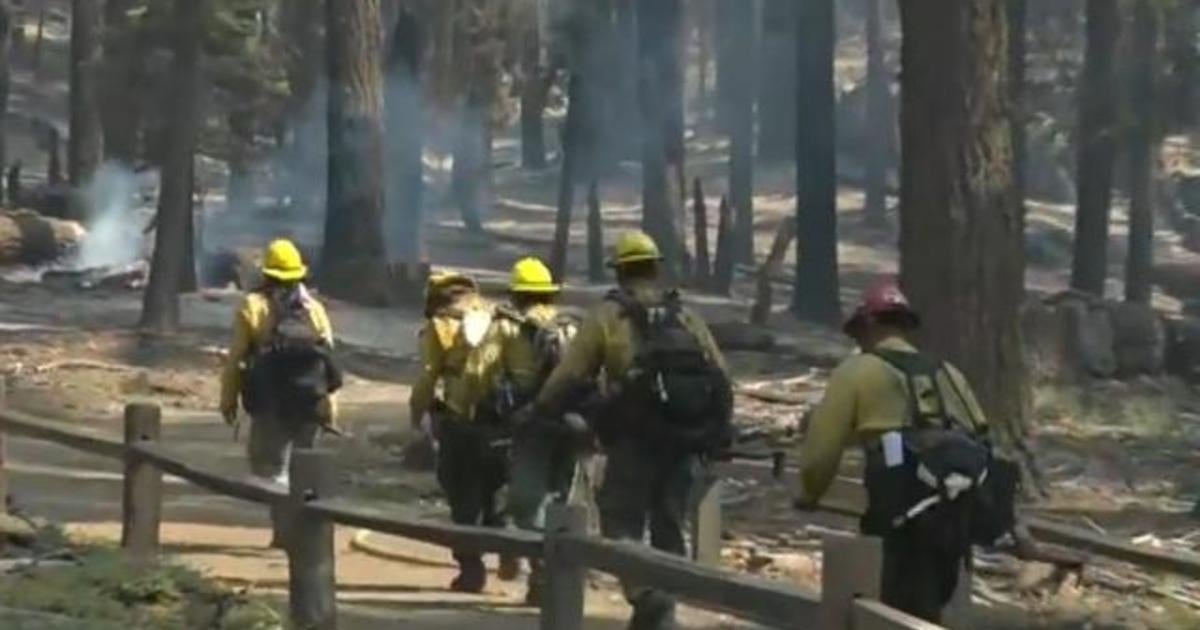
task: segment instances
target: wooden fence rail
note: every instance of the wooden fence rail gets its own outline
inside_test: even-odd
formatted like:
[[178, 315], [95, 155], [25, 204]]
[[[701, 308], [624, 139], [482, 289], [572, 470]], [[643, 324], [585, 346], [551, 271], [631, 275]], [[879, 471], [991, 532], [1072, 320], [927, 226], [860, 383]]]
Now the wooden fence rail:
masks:
[[[824, 599], [812, 592], [695, 563], [635, 544], [589, 538], [586, 534], [586, 514], [579, 506], [554, 506], [544, 535], [521, 531], [459, 526], [407, 517], [401, 511], [338, 497], [332, 454], [319, 450], [298, 450], [292, 456], [289, 489], [262, 479], [235, 476], [195, 464], [161, 443], [161, 411], [153, 405], [130, 405], [126, 410], [124, 440], [9, 410], [0, 410], [0, 435], [12, 434], [50, 442], [124, 462], [122, 546], [138, 561], [148, 561], [158, 554], [162, 504], [162, 474], [170, 474], [216, 493], [272, 507], [281, 525], [288, 557], [290, 614], [295, 627], [317, 630], [334, 630], [337, 626], [335, 525], [354, 526], [452, 548], [544, 559], [548, 585], [540, 619], [543, 630], [578, 630], [583, 627], [587, 571], [595, 570], [670, 592], [692, 605], [781, 628], [833, 630], [935, 630], [941, 627], [916, 620], [870, 599], [878, 594], [878, 543], [869, 539], [853, 538], [828, 542], [825, 565], [844, 567], [824, 579]], [[6, 473], [0, 468], [0, 487], [4, 487]]]

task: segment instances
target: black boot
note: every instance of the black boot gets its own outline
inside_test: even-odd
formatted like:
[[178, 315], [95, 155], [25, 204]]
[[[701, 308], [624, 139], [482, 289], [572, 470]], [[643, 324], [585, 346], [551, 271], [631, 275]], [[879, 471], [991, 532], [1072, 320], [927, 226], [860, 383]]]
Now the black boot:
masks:
[[540, 608], [544, 583], [544, 575], [541, 569], [540, 562], [531, 560], [530, 565], [530, 572], [527, 583], [527, 590], [524, 603], [527, 607]]
[[629, 630], [673, 630], [675, 626], [675, 603], [673, 599], [663, 593], [655, 591], [649, 591], [636, 598], [632, 603], [634, 611], [628, 626]]
[[481, 593], [486, 585], [486, 571], [481, 559], [474, 557], [473, 558], [459, 559], [460, 573], [451, 583], [450, 588], [453, 592], [476, 594]]

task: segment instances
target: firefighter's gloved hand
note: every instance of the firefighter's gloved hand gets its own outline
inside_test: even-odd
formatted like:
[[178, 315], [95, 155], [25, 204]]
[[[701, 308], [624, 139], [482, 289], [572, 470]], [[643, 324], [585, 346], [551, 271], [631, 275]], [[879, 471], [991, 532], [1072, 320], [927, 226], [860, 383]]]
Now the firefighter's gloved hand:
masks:
[[238, 412], [236, 407], [230, 408], [226, 407], [221, 409], [221, 414], [226, 424], [230, 426], [235, 426], [238, 422]]
[[533, 404], [529, 404], [522, 407], [513, 413], [511, 417], [511, 421], [514, 427], [519, 427], [528, 425], [534, 418], [535, 414], [535, 410]]
[[563, 415], [563, 423], [570, 433], [574, 435], [585, 435], [590, 434], [591, 428], [583, 417], [577, 413], [571, 412]]

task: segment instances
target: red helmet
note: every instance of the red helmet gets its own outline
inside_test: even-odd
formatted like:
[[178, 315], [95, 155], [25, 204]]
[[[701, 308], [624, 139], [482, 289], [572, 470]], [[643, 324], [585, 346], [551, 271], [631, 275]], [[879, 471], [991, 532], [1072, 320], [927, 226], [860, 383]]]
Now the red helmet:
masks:
[[915, 326], [919, 321], [918, 317], [907, 298], [900, 288], [897, 279], [893, 276], [885, 276], [871, 284], [862, 295], [862, 300], [844, 326], [844, 330], [847, 334], [851, 334], [870, 319], [889, 314], [907, 316]]

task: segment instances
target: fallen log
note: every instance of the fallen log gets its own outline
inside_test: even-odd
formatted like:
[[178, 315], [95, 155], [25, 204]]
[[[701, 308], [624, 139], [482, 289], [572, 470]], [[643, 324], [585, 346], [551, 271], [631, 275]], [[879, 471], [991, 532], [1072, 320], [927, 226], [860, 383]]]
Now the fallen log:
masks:
[[80, 245], [86, 232], [80, 223], [49, 218], [27, 210], [19, 210], [7, 212], [0, 212], [0, 265], [40, 265], [56, 260]]

